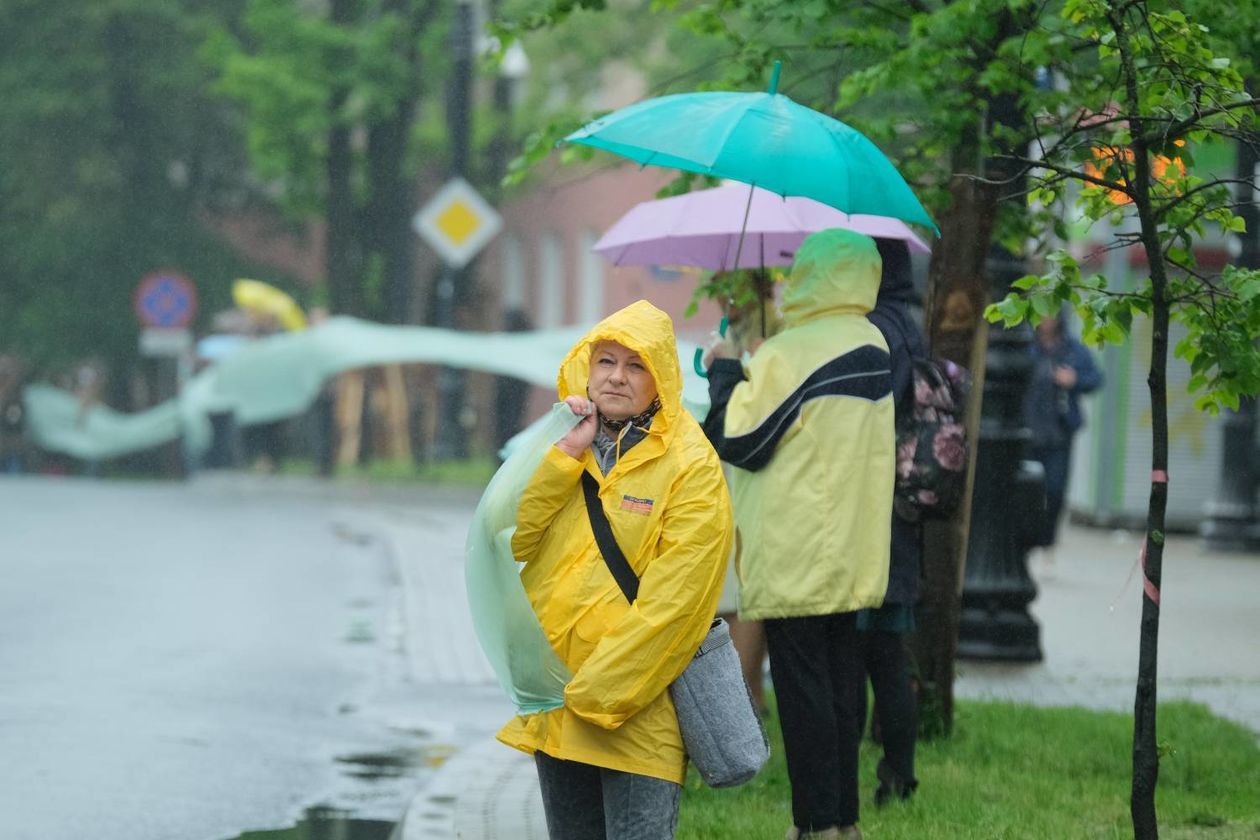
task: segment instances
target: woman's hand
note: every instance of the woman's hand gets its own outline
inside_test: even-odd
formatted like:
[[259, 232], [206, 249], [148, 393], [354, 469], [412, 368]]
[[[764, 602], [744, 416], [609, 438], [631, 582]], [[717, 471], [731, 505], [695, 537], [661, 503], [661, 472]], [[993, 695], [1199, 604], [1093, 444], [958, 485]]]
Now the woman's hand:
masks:
[[702, 359], [702, 365], [706, 370], [711, 367], [715, 359], [737, 359], [741, 356], [739, 349], [730, 336], [723, 337], [713, 333], [710, 338], [710, 342]]
[[574, 415], [584, 417], [581, 421], [561, 439], [556, 442], [556, 446], [571, 457], [580, 460], [584, 451], [591, 446], [596, 433], [597, 415], [594, 404], [586, 398], [575, 396], [566, 397], [565, 402]]
[[1054, 381], [1059, 387], [1070, 390], [1075, 387], [1078, 379], [1076, 370], [1070, 366], [1066, 365], [1060, 365], [1055, 368], [1053, 374]]

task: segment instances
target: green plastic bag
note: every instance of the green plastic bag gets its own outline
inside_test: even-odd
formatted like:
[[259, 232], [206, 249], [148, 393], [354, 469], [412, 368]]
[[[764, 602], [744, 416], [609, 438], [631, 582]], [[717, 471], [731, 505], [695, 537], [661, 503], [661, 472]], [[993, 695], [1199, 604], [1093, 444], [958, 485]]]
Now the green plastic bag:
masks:
[[572, 675], [550, 645], [525, 592], [511, 547], [521, 495], [549, 448], [581, 420], [563, 403], [557, 403], [541, 422], [534, 424], [516, 441], [511, 454], [490, 481], [476, 509], [466, 543], [465, 578], [473, 625], [481, 646], [500, 683], [521, 714], [531, 714], [563, 707], [564, 689]]

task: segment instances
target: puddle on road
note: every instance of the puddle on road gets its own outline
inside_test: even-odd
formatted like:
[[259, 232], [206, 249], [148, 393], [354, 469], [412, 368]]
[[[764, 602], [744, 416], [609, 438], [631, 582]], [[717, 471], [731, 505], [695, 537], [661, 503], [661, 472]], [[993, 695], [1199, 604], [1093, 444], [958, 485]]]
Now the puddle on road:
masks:
[[348, 812], [324, 807], [316, 807], [308, 810], [303, 820], [288, 828], [275, 830], [247, 831], [230, 840], [390, 840], [394, 835], [396, 824], [388, 821], [357, 819], [349, 816]]
[[409, 774], [410, 769], [418, 764], [416, 751], [400, 750], [389, 753], [337, 756], [336, 760], [339, 764], [346, 765], [342, 772], [346, 775], [359, 779], [374, 780], [396, 778]]
[[[344, 780], [343, 789], [322, 803], [307, 809], [301, 822], [287, 828], [247, 831], [229, 840], [400, 840], [401, 825], [391, 820], [364, 818], [366, 814], [401, 818], [424, 777], [443, 764], [456, 751], [453, 744], [430, 740], [419, 744], [376, 752], [347, 753], [334, 758]], [[427, 729], [416, 728], [409, 735], [431, 735]]]
[[357, 619], [352, 621], [343, 639], [345, 642], [357, 644], [368, 643], [372, 642], [376, 640], [376, 635], [371, 620]]
[[417, 748], [396, 750], [391, 752], [338, 756], [335, 761], [347, 767], [342, 771], [347, 775], [358, 779], [377, 780], [394, 778], [413, 775], [413, 769], [421, 767], [435, 769], [441, 766], [456, 750], [453, 745], [441, 743], [429, 743]]

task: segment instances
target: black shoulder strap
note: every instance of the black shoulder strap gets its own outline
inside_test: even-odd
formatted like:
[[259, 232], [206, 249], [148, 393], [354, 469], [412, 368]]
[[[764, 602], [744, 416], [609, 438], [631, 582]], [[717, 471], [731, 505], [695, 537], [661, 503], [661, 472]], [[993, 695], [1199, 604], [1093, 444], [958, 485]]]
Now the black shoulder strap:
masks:
[[[915, 375], [917, 366], [920, 360], [927, 360], [931, 358], [930, 353], [926, 353], [926, 346], [919, 342], [912, 342], [911, 334], [907, 330], [901, 318], [889, 313], [872, 310], [867, 316], [868, 320], [876, 326], [884, 336], [886, 342], [890, 344], [890, 368], [893, 367], [891, 350], [890, 331], [895, 330], [900, 336], [905, 355], [909, 360], [910, 373], [904, 387], [906, 394], [894, 394], [895, 421], [898, 429], [912, 418], [915, 404]], [[920, 348], [925, 350], [924, 354], [917, 353], [914, 344], [919, 344]]]
[[583, 489], [588, 515], [597, 544], [609, 570], [630, 603], [635, 602], [639, 585], [639, 580], [619, 546], [613, 533], [599, 497], [599, 483], [589, 472], [583, 471], [582, 478]]

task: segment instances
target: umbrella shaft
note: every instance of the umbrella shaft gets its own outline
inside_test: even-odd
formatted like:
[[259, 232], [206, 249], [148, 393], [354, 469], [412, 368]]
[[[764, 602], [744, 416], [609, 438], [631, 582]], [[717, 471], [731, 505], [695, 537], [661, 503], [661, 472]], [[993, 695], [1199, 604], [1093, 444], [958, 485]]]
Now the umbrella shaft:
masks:
[[747, 227], [753, 197], [755, 189], [755, 184], [750, 184], [748, 197], [739, 236], [735, 258], [733, 266], [733, 270], [738, 270], [740, 266], [740, 257]]

